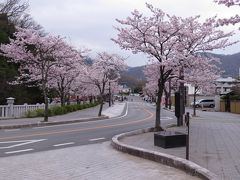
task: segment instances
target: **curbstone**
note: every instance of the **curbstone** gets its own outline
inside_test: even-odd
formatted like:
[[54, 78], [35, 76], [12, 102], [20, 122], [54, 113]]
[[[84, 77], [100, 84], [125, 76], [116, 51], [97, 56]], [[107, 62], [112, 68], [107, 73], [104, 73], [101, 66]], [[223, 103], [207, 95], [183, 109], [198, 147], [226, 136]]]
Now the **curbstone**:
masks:
[[64, 121], [50, 122], [40, 122], [28, 124], [11, 125], [0, 126], [0, 130], [7, 129], [25, 128], [36, 127], [49, 126], [54, 125], [67, 124], [76, 123], [92, 121], [108, 119], [110, 117], [106, 116], [100, 116], [102, 117], [87, 118], [75, 120]]
[[120, 134], [113, 137], [111, 143], [112, 146], [116, 149], [125, 153], [126, 153], [146, 159], [150, 160], [179, 169], [186, 172], [187, 173], [205, 180], [219, 180], [218, 176], [206, 169], [190, 161], [171, 155], [159, 152], [149, 150], [129, 145], [123, 143], [119, 141], [125, 137], [136, 135], [149, 132], [154, 132], [154, 128], [148, 128], [146, 129], [142, 129], [125, 133]]

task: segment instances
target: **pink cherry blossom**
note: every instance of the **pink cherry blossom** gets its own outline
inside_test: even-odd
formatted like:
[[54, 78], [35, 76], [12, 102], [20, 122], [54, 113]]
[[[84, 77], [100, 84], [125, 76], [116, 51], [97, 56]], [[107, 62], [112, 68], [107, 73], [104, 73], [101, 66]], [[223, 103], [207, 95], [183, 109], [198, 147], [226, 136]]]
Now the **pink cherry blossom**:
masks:
[[91, 65], [86, 65], [85, 67], [80, 73], [77, 81], [81, 84], [88, 86], [88, 88], [91, 87], [91, 89], [95, 91], [95, 94], [98, 94], [101, 102], [99, 111], [98, 115], [101, 116], [102, 109], [103, 105], [103, 100], [104, 94], [108, 93], [106, 91], [109, 87], [109, 82], [114, 86], [112, 87], [116, 86], [115, 84], [118, 80], [120, 77], [120, 71], [124, 70], [125, 66], [126, 67], [124, 63], [124, 59], [118, 55], [114, 54], [110, 54], [105, 52], [102, 53], [98, 53], [97, 57], [94, 60], [93, 64]]
[[134, 53], [145, 53], [152, 61], [158, 62], [155, 64], [158, 75], [156, 73], [155, 85], [150, 81], [151, 86], [157, 86], [156, 119], [155, 127], [161, 129], [160, 124], [160, 117], [161, 101], [165, 85], [168, 80], [179, 76], [180, 71], [186, 71], [193, 66], [193, 62], [198, 59], [192, 57], [197, 57], [197, 54], [201, 52], [206, 52], [226, 47], [231, 45], [236, 42], [229, 42], [228, 39], [234, 33], [225, 33], [217, 28], [216, 25], [217, 20], [216, 17], [207, 19], [202, 23], [199, 22], [199, 16], [194, 17], [184, 18], [169, 15], [147, 3], [147, 6], [151, 13], [151, 16], [146, 16], [138, 11], [137, 10], [133, 11], [130, 17], [128, 17], [124, 20], [117, 20], [121, 27], [115, 27], [118, 33], [116, 39], [111, 39], [123, 49], [130, 50]]
[[10, 43], [5, 45], [2, 44], [0, 48], [3, 56], [9, 57], [11, 61], [19, 63], [20, 67], [19, 69], [20, 73], [20, 77], [19, 79], [23, 78], [29, 82], [36, 81], [38, 82], [43, 92], [45, 104], [45, 114], [44, 121], [48, 121], [48, 90], [51, 83], [51, 72], [56, 71], [56, 67], [60, 69], [71, 65], [75, 59], [80, 59], [79, 55], [74, 48], [67, 44], [64, 39], [58, 36], [52, 36], [50, 35], [42, 36], [38, 31], [31, 29], [18, 28], [16, 33], [14, 33], [14, 39], [10, 39]]
[[[231, 17], [220, 19], [219, 20], [217, 24], [217, 25], [224, 26], [222, 25], [227, 25], [231, 24], [234, 25], [240, 22], [240, 17], [237, 13], [236, 15]], [[240, 7], [240, 1], [238, 0], [214, 0], [214, 2], [218, 3], [218, 4], [227, 6], [228, 7], [236, 6]]]

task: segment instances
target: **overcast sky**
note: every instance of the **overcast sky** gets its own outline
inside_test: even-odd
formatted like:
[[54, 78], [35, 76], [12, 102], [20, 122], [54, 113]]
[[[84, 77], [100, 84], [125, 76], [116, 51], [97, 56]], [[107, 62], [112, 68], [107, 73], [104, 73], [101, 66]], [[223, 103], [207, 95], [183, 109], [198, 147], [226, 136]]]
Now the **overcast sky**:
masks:
[[[123, 19], [130, 15], [133, 10], [137, 9], [142, 12], [148, 13], [145, 3], [145, 1], [161, 9], [171, 15], [175, 15], [185, 17], [200, 15], [202, 19], [217, 15], [220, 17], [226, 17], [237, 14], [239, 11], [239, 7], [229, 8], [224, 6], [220, 6], [212, 2], [214, 0], [29, 0], [30, 8], [30, 13], [37, 22], [42, 25], [46, 32], [64, 37], [71, 43], [78, 48], [84, 47], [92, 49], [92, 56], [97, 52], [106, 51], [112, 53], [117, 53], [125, 57], [129, 57], [126, 62], [130, 66], [135, 66], [144, 65], [147, 61], [147, 57], [141, 54], [139, 55], [134, 55], [130, 52], [124, 51], [119, 49], [118, 45], [114, 44], [110, 39], [116, 37], [116, 32], [113, 27], [118, 25], [115, 20], [116, 18]], [[214, 53], [231, 54], [240, 52], [239, 44]], [[232, 30], [238, 28], [233, 26], [225, 28], [227, 30]], [[238, 31], [234, 38], [239, 40], [240, 32]]]

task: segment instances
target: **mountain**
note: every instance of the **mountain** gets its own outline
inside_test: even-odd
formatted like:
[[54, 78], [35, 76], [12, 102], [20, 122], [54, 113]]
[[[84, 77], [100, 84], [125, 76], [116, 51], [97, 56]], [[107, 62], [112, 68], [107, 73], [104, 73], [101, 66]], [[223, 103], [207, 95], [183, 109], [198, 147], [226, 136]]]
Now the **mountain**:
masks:
[[127, 75], [132, 76], [130, 77], [134, 77], [138, 80], [143, 81], [145, 80], [145, 77], [143, 71], [144, 70], [144, 66], [140, 66], [138, 67], [129, 67], [128, 72], [127, 70]]
[[225, 55], [213, 54], [212, 55], [220, 59], [221, 62], [220, 67], [221, 69], [225, 71], [226, 72], [222, 75], [225, 77], [231, 76], [231, 77], [235, 78], [239, 76], [240, 60], [240, 53], [236, 53], [236, 54], [229, 55]]
[[140, 88], [145, 84], [145, 77], [143, 72], [144, 66], [141, 66], [137, 67], [128, 67], [126, 71], [121, 72], [121, 76], [120, 81], [119, 79], [120, 84], [124, 84], [131, 88], [131, 89]]
[[[225, 71], [225, 73], [221, 76], [226, 77], [230, 76], [234, 78], [235, 78], [239, 76], [240, 60], [240, 53], [238, 53], [230, 55], [226, 55], [209, 53], [207, 54], [208, 56], [210, 55], [214, 57], [219, 58], [221, 63], [219, 66], [221, 69]], [[136, 86], [135, 85], [141, 83], [139, 82], [144, 83], [145, 81], [146, 80], [143, 72], [144, 66], [141, 66], [137, 67], [130, 67], [125, 71], [121, 73], [121, 78], [120, 82], [122, 82], [132, 88]]]

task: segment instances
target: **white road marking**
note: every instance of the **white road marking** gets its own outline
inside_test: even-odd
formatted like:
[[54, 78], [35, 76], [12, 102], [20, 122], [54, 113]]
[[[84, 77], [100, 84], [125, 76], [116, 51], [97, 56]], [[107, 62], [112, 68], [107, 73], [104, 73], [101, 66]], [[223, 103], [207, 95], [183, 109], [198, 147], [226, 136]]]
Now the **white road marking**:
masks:
[[17, 153], [31, 151], [35, 149], [22, 149], [24, 150], [13, 151], [5, 152], [5, 154], [12, 154]]
[[170, 117], [162, 117], [159, 119], [164, 120], [170, 120], [174, 118]]
[[28, 144], [34, 143], [46, 140], [47, 139], [41, 139], [37, 140], [27, 140], [13, 141], [8, 141], [0, 142], [0, 144], [6, 144], [15, 143], [19, 143], [17, 144], [11, 145], [3, 147], [0, 147], [0, 149], [8, 149], [21, 146]]
[[67, 143], [58, 144], [52, 145], [55, 147], [63, 146], [75, 144], [74, 142], [69, 142]]
[[6, 132], [19, 131], [21, 129], [9, 129], [7, 130], [3, 130]]
[[104, 140], [106, 138], [102, 137], [100, 138], [91, 139], [88, 141], [93, 141]]
[[[40, 129], [48, 127], [46, 126], [43, 126], [39, 127], [34, 127], [31, 129]], [[51, 127], [50, 125], [49, 127]]]

